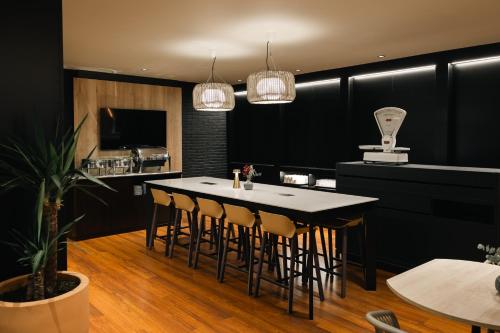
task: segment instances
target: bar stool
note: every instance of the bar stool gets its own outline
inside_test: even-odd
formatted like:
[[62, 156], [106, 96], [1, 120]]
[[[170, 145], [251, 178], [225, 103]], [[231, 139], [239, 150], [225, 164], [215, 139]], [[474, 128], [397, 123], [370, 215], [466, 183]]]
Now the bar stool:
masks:
[[[296, 272], [295, 267], [298, 262], [298, 236], [308, 233], [309, 227], [297, 227], [294, 222], [287, 217], [282, 215], [259, 211], [259, 215], [261, 219], [263, 231], [263, 236], [261, 242], [256, 281], [255, 296], [259, 296], [260, 282], [263, 279], [284, 288], [288, 288], [288, 313], [292, 313], [293, 309], [293, 299], [294, 279], [305, 273]], [[266, 244], [271, 236], [281, 236], [285, 242], [291, 242], [290, 269], [289, 277], [285, 277], [285, 284], [282, 280], [274, 281], [270, 279], [265, 279], [262, 275], [262, 270], [264, 255]], [[319, 267], [319, 261], [315, 242], [309, 251], [308, 255], [312, 255], [314, 260], [313, 266], [306, 269], [314, 269], [315, 273], [317, 282], [319, 291], [320, 300], [324, 301], [324, 296]], [[275, 242], [275, 250], [277, 252], [277, 246]], [[284, 260], [288, 259], [285, 253]], [[302, 261], [304, 265], [308, 261]], [[285, 270], [289, 269], [285, 265]], [[305, 243], [303, 246], [305, 252]], [[279, 262], [277, 266], [279, 267]]]
[[182, 194], [177, 193], [173, 192], [172, 195], [174, 200], [174, 204], [176, 209], [176, 216], [174, 225], [173, 236], [173, 240], [170, 247], [170, 251], [168, 254], [171, 259], [173, 257], [174, 249], [178, 239], [178, 235], [181, 233], [181, 229], [182, 211], [186, 212], [188, 221], [189, 235], [188, 265], [188, 266], [192, 266], [192, 261], [193, 245], [196, 232], [196, 223], [197, 207], [195, 203], [189, 196]]
[[[341, 223], [341, 225], [328, 228], [329, 248], [329, 264], [326, 272], [332, 276], [336, 275], [341, 277], [341, 293], [340, 295], [343, 299], [346, 295], [347, 275], [347, 267], [348, 261], [347, 256], [348, 234], [348, 230], [355, 228], [357, 229], [358, 242], [360, 254], [360, 262], [359, 266], [365, 271], [365, 257], [364, 234], [364, 226], [362, 217], [348, 219], [344, 218], [338, 218], [337, 221]], [[338, 254], [339, 250], [334, 257], [333, 252], [332, 231], [336, 231], [336, 238], [341, 240], [342, 246], [341, 244], [340, 258]], [[334, 271], [341, 266], [341, 273]], [[335, 266], [334, 261], [341, 262]], [[338, 230], [342, 233], [337, 234]]]
[[[200, 246], [203, 241], [209, 242], [212, 247], [212, 241], [215, 240], [217, 267], [217, 278], [219, 278], [220, 262], [220, 254], [221, 244], [222, 244], [220, 235], [222, 235], [224, 230], [224, 209], [219, 203], [213, 200], [197, 197], [196, 199], [199, 209], [199, 221], [198, 232], [196, 242], [194, 265], [195, 270], [198, 268], [199, 257], [200, 253], [212, 258], [212, 255], [200, 252]], [[210, 233], [210, 240], [203, 240], [202, 236], [205, 232], [205, 218], [210, 217], [210, 224], [211, 228]], [[217, 222], [219, 222], [219, 226], [217, 226]]]
[[[238, 237], [239, 242], [243, 242], [243, 251], [246, 263], [244, 271], [248, 272], [248, 277], [247, 290], [249, 295], [252, 295], [253, 279], [254, 256], [257, 222], [255, 215], [251, 211], [244, 207], [236, 206], [228, 204], [223, 204], [228, 224], [224, 247], [222, 255], [219, 277], [219, 282], [223, 283], [226, 265], [241, 270], [240, 267], [227, 264], [227, 255], [229, 251], [230, 232], [233, 227], [233, 224], [243, 228], [243, 237]], [[250, 233], [251, 229], [251, 240], [249, 248], [248, 246], [248, 241]]]
[[168, 252], [168, 248], [170, 241], [170, 226], [173, 219], [172, 214], [175, 210], [171, 209], [170, 214], [169, 219], [167, 222], [167, 232], [166, 236], [162, 237], [157, 236], [157, 230], [160, 225], [158, 223], [158, 211], [159, 207], [166, 207], [171, 208], [172, 202], [172, 199], [170, 195], [164, 191], [152, 188], [151, 192], [153, 199], [154, 204], [152, 221], [150, 230], [148, 235], [147, 244], [148, 249], [152, 249], [154, 246], [154, 242], [157, 237], [161, 239], [166, 238], [166, 247]]

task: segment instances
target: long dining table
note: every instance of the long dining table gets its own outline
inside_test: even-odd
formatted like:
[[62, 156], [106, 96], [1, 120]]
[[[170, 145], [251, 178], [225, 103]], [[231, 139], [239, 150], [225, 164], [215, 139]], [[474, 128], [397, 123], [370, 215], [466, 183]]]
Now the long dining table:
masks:
[[[314, 229], [316, 226], [331, 227], [341, 224], [338, 218], [354, 218], [363, 217], [364, 221], [365, 263], [364, 277], [366, 290], [376, 290], [376, 265], [374, 232], [369, 219], [369, 213], [374, 207], [378, 199], [376, 198], [318, 191], [282, 186], [254, 183], [253, 190], [246, 190], [242, 188], [233, 188], [233, 180], [209, 177], [191, 177], [183, 178], [146, 181], [147, 187], [164, 190], [169, 193], [174, 192], [185, 194], [192, 198], [201, 197], [214, 200], [218, 202], [244, 206], [255, 212], [261, 210], [284, 215], [295, 221], [308, 225], [311, 237], [309, 237], [309, 246], [311, 250], [316, 241]], [[308, 270], [309, 319], [313, 319], [313, 312], [314, 296], [312, 270]], [[308, 256], [308, 267], [312, 267], [313, 256]], [[146, 223], [148, 236], [151, 237], [150, 225]]]

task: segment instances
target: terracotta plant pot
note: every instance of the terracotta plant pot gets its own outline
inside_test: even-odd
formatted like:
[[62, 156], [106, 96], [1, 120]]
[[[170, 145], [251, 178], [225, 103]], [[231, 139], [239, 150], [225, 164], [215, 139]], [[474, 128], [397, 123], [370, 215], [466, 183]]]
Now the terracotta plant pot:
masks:
[[[68, 275], [76, 277], [80, 280], [80, 284], [74, 289], [64, 294], [48, 299], [38, 301], [26, 302], [6, 302], [0, 301], [0, 332], [19, 333], [53, 333], [51, 332], [64, 333], [68, 332], [77, 333], [89, 332], [89, 304], [88, 289], [89, 281], [87, 277], [79, 273], [63, 271], [58, 273], [61, 275]], [[0, 283], [0, 293], [8, 290], [12, 290], [21, 285], [26, 284], [28, 275], [24, 275], [4, 281]]]

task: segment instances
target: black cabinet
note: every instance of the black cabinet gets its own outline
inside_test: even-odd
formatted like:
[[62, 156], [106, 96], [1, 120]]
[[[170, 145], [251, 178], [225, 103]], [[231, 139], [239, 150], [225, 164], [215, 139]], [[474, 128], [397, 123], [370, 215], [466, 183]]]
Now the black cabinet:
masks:
[[[147, 220], [151, 217], [152, 201], [148, 192], [143, 195], [134, 195], [134, 186], [142, 186], [143, 182], [147, 180], [151, 180], [171, 178], [176, 178], [181, 176], [180, 172], [169, 173], [147, 175], [106, 177], [100, 179], [115, 190], [115, 192], [102, 187], [95, 187], [89, 188], [93, 193], [106, 202], [106, 205], [78, 190], [73, 191], [68, 197], [65, 202], [64, 214], [69, 218], [74, 218], [85, 214], [85, 217], [74, 226], [69, 236], [72, 240], [78, 240], [138, 230], [145, 229]], [[168, 212], [160, 211], [160, 220], [166, 219]], [[89, 183], [86, 181], [82, 180], [83, 183]]]
[[[476, 249], [478, 243], [497, 245], [500, 243], [500, 217], [499, 213], [500, 195], [500, 169], [490, 169], [416, 165], [411, 164], [400, 166], [377, 165], [354, 162], [337, 164], [337, 192], [376, 197], [380, 199], [376, 210], [371, 218], [376, 230], [377, 258], [380, 267], [396, 271], [413, 267], [435, 258], [452, 258], [472, 260], [483, 260], [483, 254]], [[350, 243], [354, 256], [356, 251], [355, 237], [350, 237]]]

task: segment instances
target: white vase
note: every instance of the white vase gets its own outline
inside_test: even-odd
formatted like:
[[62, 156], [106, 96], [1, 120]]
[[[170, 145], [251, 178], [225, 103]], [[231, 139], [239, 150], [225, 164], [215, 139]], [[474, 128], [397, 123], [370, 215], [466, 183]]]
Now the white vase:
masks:
[[248, 180], [242, 185], [244, 185], [244, 189], [247, 190], [251, 190], [253, 189], [253, 185], [255, 185], [249, 180]]

